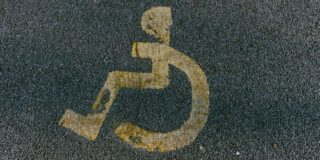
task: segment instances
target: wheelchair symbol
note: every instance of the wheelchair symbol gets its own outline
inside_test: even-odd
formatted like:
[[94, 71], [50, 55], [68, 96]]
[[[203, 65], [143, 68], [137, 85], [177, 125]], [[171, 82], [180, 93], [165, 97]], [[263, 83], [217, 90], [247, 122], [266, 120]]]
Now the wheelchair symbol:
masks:
[[[189, 117], [180, 128], [166, 133], [149, 131], [129, 122], [122, 123], [116, 128], [115, 133], [118, 137], [134, 147], [145, 149], [148, 151], [156, 151], [163, 152], [175, 150], [191, 144], [204, 126], [207, 120], [209, 111], [209, 88], [205, 74], [194, 60], [182, 53], [174, 49], [169, 46], [170, 37], [169, 28], [172, 23], [171, 14], [171, 9], [168, 7], [154, 7], [143, 14], [141, 22], [142, 29], [147, 33], [159, 39], [160, 43], [154, 43], [134, 42], [132, 49], [132, 57], [137, 58], [147, 58], [152, 60], [152, 73], [141, 73], [121, 71], [114, 71], [109, 73], [105, 83], [92, 107], [93, 111], [101, 107], [104, 109], [101, 112], [88, 114], [87, 116], [81, 115], [69, 109], [68, 108], [59, 122], [59, 124], [90, 140], [95, 140], [99, 133], [100, 129], [113, 102], [116, 98], [118, 91], [122, 88], [147, 89], [164, 89], [170, 84], [169, 75], [169, 64], [183, 71], [187, 76], [192, 88], [192, 108]], [[103, 105], [101, 101], [108, 91], [110, 95], [108, 102]]]

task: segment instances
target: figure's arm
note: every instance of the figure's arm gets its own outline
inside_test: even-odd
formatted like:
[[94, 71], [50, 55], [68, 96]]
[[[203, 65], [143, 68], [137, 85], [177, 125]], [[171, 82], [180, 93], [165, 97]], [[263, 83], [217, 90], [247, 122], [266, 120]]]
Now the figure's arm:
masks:
[[167, 87], [170, 83], [168, 75], [169, 69], [167, 57], [163, 56], [163, 51], [161, 45], [153, 43], [142, 43], [134, 43], [132, 49], [132, 57], [147, 58], [151, 59], [152, 63], [152, 73], [125, 72], [127, 71], [114, 71], [109, 73], [106, 81], [97, 98], [92, 107], [93, 109], [97, 109], [100, 106], [102, 98], [104, 97], [107, 91], [116, 96], [118, 92], [121, 88], [144, 89], [162, 89]]
[[132, 57], [137, 58], [135, 57], [144, 58], [148, 58], [153, 59], [159, 57], [160, 51], [159, 45], [151, 43], [138, 42], [134, 42], [132, 46], [132, 51], [131, 53]]

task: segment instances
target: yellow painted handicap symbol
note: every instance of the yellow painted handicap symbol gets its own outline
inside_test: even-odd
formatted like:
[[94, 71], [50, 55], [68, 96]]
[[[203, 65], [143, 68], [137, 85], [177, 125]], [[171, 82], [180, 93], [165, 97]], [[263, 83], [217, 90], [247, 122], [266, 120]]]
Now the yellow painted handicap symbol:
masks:
[[[157, 38], [162, 43], [153, 43], [135, 42], [132, 47], [132, 57], [137, 58], [146, 58], [152, 61], [152, 73], [143, 73], [120, 71], [114, 71], [109, 73], [105, 83], [92, 107], [93, 110], [96, 110], [102, 106], [102, 111], [98, 113], [94, 112], [85, 116], [79, 114], [69, 109], [68, 108], [59, 122], [60, 125], [71, 130], [79, 135], [91, 140], [95, 140], [110, 108], [115, 100], [120, 89], [124, 88], [145, 89], [164, 89], [170, 84], [169, 73], [169, 64], [184, 72], [187, 76], [192, 88], [192, 108], [189, 117], [180, 128], [166, 133], [149, 131], [129, 122], [121, 123], [115, 130], [115, 134], [121, 139], [136, 148], [142, 148], [148, 151], [157, 151], [162, 152], [176, 150], [192, 143], [206, 123], [209, 111], [209, 88], [205, 74], [194, 60], [184, 54], [169, 46], [170, 38], [170, 33], [169, 29], [172, 23], [171, 9], [168, 7], [153, 7], [143, 14], [141, 22], [142, 29], [147, 33]], [[102, 99], [109, 92], [109, 100], [106, 104], [101, 104]]]

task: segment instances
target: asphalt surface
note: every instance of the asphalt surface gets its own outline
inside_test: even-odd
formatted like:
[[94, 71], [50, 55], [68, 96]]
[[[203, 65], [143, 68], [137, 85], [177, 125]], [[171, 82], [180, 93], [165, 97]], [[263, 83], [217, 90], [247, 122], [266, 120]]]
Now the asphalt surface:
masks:
[[[320, 14], [320, 0], [276, 0], [240, 0], [228, 1], [224, 0], [142, 1], [71, 0], [67, 1], [49, 0], [20, 1], [16, 0], [0, 0], [0, 159], [115, 159], [119, 160], [136, 159], [181, 159], [186, 160], [239, 159], [320, 159]], [[168, 131], [177, 128], [187, 119], [191, 106], [190, 85], [185, 75], [173, 66], [170, 73], [171, 84], [166, 90], [122, 90], [111, 110], [96, 141], [90, 142], [57, 124], [66, 109], [70, 108], [83, 114], [89, 113], [90, 107], [103, 84], [108, 72], [116, 70], [147, 72], [151, 70], [151, 61], [130, 58], [131, 44], [138, 41], [156, 42], [156, 40], [141, 31], [140, 22], [142, 14], [151, 6], [172, 6], [173, 24], [171, 31], [171, 46], [196, 60], [207, 75], [210, 91], [210, 113], [208, 122], [194, 143], [180, 150], [167, 153], [149, 153], [143, 150], [135, 149], [124, 143], [115, 136], [114, 130], [120, 122], [131, 121], [151, 130]]]

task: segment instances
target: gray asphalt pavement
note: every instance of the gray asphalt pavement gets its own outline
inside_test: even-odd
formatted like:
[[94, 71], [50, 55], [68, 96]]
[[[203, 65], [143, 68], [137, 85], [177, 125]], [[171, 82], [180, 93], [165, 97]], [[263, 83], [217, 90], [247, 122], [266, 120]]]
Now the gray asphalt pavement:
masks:
[[[175, 159], [179, 160], [246, 159], [320, 159], [320, 4], [319, 0], [224, 0], [142, 1], [70, 0], [66, 1], [50, 0], [35, 0], [31, 1], [13, 0], [0, 0], [0, 159], [114, 159], [118, 160], [139, 159]], [[96, 141], [91, 142], [58, 125], [59, 120], [68, 107], [85, 115], [90, 112], [90, 107], [103, 84], [109, 71], [119, 70], [145, 72], [151, 71], [151, 62], [147, 60], [135, 59], [130, 56], [132, 42], [157, 42], [154, 38], [141, 31], [140, 21], [142, 15], [150, 6], [172, 6], [173, 22], [171, 30], [171, 46], [196, 60], [207, 76], [210, 89], [210, 114], [206, 126], [191, 145], [177, 151], [165, 153], [150, 153], [143, 150], [135, 149], [119, 140], [114, 134], [114, 130], [120, 122], [131, 121], [151, 130], [168, 131], [177, 128], [187, 119], [191, 106], [191, 88], [186, 76], [173, 66], [170, 72], [171, 85], [165, 90], [122, 90], [111, 110]]]

